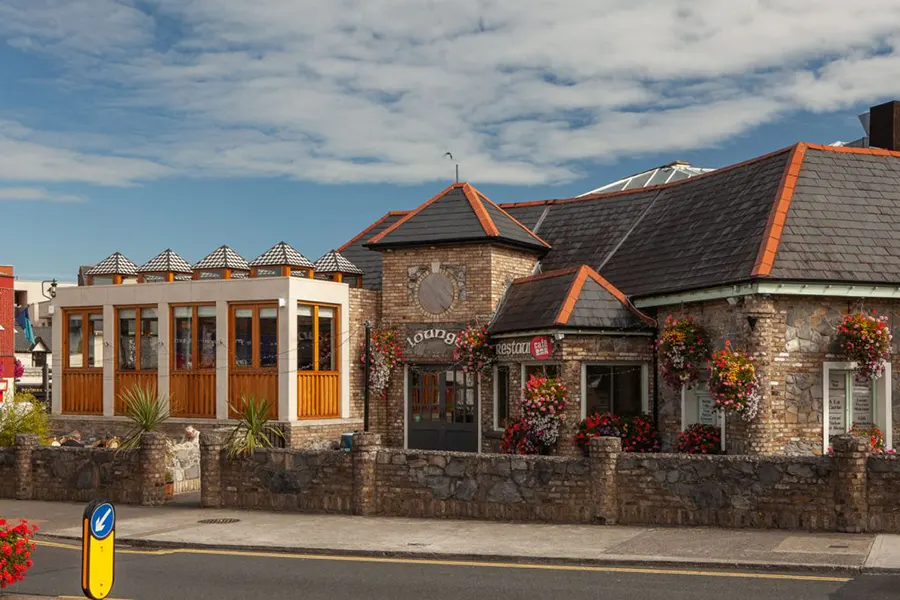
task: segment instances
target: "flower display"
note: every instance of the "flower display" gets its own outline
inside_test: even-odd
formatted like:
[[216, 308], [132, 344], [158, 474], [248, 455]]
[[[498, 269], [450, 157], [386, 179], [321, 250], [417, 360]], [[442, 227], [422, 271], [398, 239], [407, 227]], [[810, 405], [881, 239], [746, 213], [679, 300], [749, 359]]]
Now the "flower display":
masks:
[[26, 572], [32, 565], [31, 555], [35, 547], [33, 537], [38, 530], [38, 525], [30, 526], [27, 521], [22, 520], [15, 526], [7, 523], [4, 519], [0, 519], [0, 588], [5, 588], [10, 585], [23, 580]]
[[874, 314], [857, 313], [845, 315], [837, 328], [837, 337], [836, 341], [839, 355], [846, 360], [857, 363], [856, 374], [856, 380], [861, 383], [870, 382], [881, 377], [885, 370], [885, 364], [890, 358], [890, 351], [892, 336], [886, 317], [878, 317]]
[[884, 452], [885, 447], [882, 433], [878, 427], [874, 425], [866, 425], [854, 424], [850, 430], [850, 434], [868, 439], [870, 444], [870, 448], [871, 452], [876, 453]]
[[696, 454], [717, 454], [721, 453], [721, 434], [719, 428], [711, 425], [695, 423], [679, 434], [675, 446], [675, 451], [679, 453]]
[[[369, 381], [371, 388], [375, 393], [385, 397], [387, 393], [392, 370], [403, 362], [402, 344], [396, 332], [390, 329], [373, 330], [370, 342], [370, 366]], [[365, 351], [359, 360], [365, 364]]]
[[563, 413], [568, 403], [566, 386], [558, 379], [532, 375], [526, 384], [522, 401], [522, 418], [509, 423], [504, 432], [501, 448], [504, 453], [525, 454], [534, 454], [547, 451], [558, 442]]
[[744, 420], [750, 421], [757, 415], [760, 398], [760, 387], [754, 359], [745, 353], [733, 350], [730, 343], [726, 341], [724, 350], [714, 353], [710, 362], [709, 389], [714, 401], [714, 408], [740, 414]]
[[622, 451], [643, 453], [660, 451], [661, 447], [660, 435], [651, 418], [646, 415], [627, 417], [618, 416], [611, 413], [595, 413], [580, 422], [574, 439], [575, 445], [579, 446], [585, 455], [589, 453], [590, 440], [595, 437], [618, 437], [622, 439]]
[[19, 380], [24, 374], [24, 366], [22, 361], [17, 359], [14, 365], [14, 379]]
[[486, 368], [492, 365], [495, 359], [495, 351], [493, 345], [488, 342], [487, 326], [469, 325], [457, 335], [453, 355], [454, 360], [461, 363], [461, 368], [466, 372], [480, 373]]
[[670, 314], [665, 321], [660, 338], [656, 341], [656, 347], [659, 357], [659, 363], [663, 378], [666, 384], [673, 389], [679, 390], [683, 387], [689, 387], [697, 380], [701, 368], [709, 359], [711, 350], [709, 344], [709, 337], [701, 326], [691, 317], [676, 319]]

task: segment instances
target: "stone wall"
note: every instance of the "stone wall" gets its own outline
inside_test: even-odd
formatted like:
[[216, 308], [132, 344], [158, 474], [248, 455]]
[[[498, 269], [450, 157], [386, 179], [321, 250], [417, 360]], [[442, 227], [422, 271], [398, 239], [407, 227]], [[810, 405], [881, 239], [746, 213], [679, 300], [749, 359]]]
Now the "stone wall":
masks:
[[[15, 448], [0, 450], [0, 474], [3, 478], [0, 488], [0, 497], [21, 499], [51, 501], [85, 502], [98, 497], [104, 497], [116, 503], [153, 505], [165, 502], [166, 442], [162, 434], [146, 433], [141, 436], [140, 447], [129, 450], [115, 450], [69, 447], [39, 447], [37, 435], [17, 434]], [[8, 462], [11, 454], [14, 464], [11, 477]]]
[[866, 480], [868, 515], [868, 530], [873, 531], [900, 531], [900, 483], [900, 456], [872, 456], [867, 459]]

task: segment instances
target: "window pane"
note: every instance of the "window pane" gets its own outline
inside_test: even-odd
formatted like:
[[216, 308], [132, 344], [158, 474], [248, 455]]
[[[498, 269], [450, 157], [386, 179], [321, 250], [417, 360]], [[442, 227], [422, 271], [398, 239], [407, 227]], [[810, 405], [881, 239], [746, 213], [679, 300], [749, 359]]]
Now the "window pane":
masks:
[[175, 311], [174, 334], [174, 368], [177, 370], [188, 370], [193, 369], [192, 344], [193, 337], [192, 326], [192, 311], [190, 307], [177, 307]]
[[92, 313], [88, 315], [89, 322], [88, 337], [88, 367], [101, 368], [104, 354], [103, 351], [103, 317], [102, 313]]
[[523, 385], [524, 388], [524, 385], [532, 375], [550, 378], [559, 378], [559, 365], [555, 364], [526, 364], [525, 369], [526, 376]]
[[260, 358], [259, 363], [261, 367], [271, 367], [277, 365], [278, 352], [277, 335], [277, 309], [259, 309], [259, 354]]
[[34, 367], [43, 367], [46, 363], [46, 353], [42, 352], [33, 352], [32, 355], [32, 363]]
[[141, 359], [140, 370], [156, 370], [158, 365], [158, 328], [157, 309], [153, 308], [141, 309]]
[[291, 271], [291, 275], [294, 277], [304, 278], [308, 278], [309, 273], [308, 269], [301, 269], [293, 268]]
[[113, 277], [109, 276], [106, 277], [102, 276], [94, 276], [92, 282], [93, 280], [93, 285], [113, 285]]
[[496, 401], [497, 411], [496, 420], [497, 428], [504, 429], [507, 424], [509, 416], [509, 366], [499, 366], [497, 369], [497, 403]]
[[131, 309], [129, 310], [120, 310], [119, 313], [118, 366], [119, 370], [134, 370], [136, 367], [136, 327], [135, 310]]
[[68, 367], [73, 368], [83, 368], [82, 331], [83, 327], [82, 322], [83, 318], [81, 314], [73, 314], [68, 316]]
[[306, 305], [298, 305], [298, 315], [309, 316], [313, 316], [313, 307]]
[[602, 413], [611, 411], [611, 400], [612, 368], [608, 366], [601, 366], [594, 365], [586, 367], [586, 380], [585, 401], [587, 414]]
[[614, 392], [613, 407], [615, 414], [622, 416], [636, 416], [642, 414], [641, 384], [642, 376], [642, 368], [638, 365], [632, 366], [622, 366], [614, 367], [613, 394]]
[[[199, 368], [204, 369], [210, 369], [215, 368], [216, 360], [216, 324], [215, 307], [198, 307], [197, 335], [198, 343]], [[209, 309], [212, 309], [212, 315], [209, 314]]]
[[298, 309], [297, 326], [298, 344], [298, 361], [297, 368], [301, 371], [308, 371], [314, 369], [313, 355], [314, 351], [314, 337], [313, 320], [310, 307], [300, 306]]
[[234, 321], [234, 337], [235, 341], [234, 356], [234, 365], [247, 367], [252, 366], [252, 316], [253, 312], [252, 309], [239, 309], [234, 311], [235, 316]]
[[852, 417], [853, 425], [858, 425], [862, 427], [867, 427], [874, 424], [873, 414], [872, 389], [871, 383], [861, 382], [855, 382], [855, 378], [850, 378], [850, 382], [852, 386]]
[[333, 317], [333, 309], [319, 307], [319, 371], [336, 371], [334, 347], [335, 333], [335, 320]]

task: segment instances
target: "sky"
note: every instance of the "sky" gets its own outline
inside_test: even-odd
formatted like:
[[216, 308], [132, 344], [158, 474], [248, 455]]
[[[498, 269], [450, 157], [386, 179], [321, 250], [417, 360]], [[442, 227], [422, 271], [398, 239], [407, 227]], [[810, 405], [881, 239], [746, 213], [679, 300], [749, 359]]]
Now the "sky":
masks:
[[342, 244], [387, 211], [414, 208], [453, 181], [456, 162], [461, 176], [498, 203], [573, 196], [635, 172], [681, 159], [702, 167], [721, 167], [801, 141], [827, 143], [863, 136], [857, 115], [872, 105], [900, 97], [900, 3], [895, 0], [669, 0], [57, 0], [0, 0], [0, 203], [6, 223], [0, 243], [0, 263], [13, 264], [21, 279], [74, 280], [79, 264], [94, 264], [118, 250], [140, 265], [168, 246], [193, 263], [224, 243], [250, 260], [283, 239], [312, 259]]

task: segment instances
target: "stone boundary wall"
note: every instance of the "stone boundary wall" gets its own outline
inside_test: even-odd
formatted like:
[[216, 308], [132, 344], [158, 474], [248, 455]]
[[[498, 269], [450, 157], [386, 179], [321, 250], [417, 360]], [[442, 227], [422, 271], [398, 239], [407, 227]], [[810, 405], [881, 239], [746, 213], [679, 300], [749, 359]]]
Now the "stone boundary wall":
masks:
[[[166, 437], [158, 433], [143, 433], [138, 448], [131, 450], [115, 450], [68, 447], [39, 447], [38, 436], [31, 434], [17, 434], [14, 448], [0, 449], [0, 498], [13, 498], [21, 500], [66, 501], [84, 502], [102, 497], [117, 503], [149, 505], [163, 504], [165, 500]], [[8, 465], [10, 454], [13, 458], [12, 470]]]

